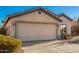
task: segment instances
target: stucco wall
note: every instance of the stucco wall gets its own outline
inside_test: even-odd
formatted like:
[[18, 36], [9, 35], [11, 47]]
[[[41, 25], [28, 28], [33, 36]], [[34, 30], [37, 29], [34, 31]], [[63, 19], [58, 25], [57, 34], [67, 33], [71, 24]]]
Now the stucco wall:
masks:
[[28, 21], [41, 22], [45, 22], [56, 23], [60, 21], [58, 21], [49, 15], [42, 11], [41, 12], [41, 14], [38, 13], [40, 10], [34, 12], [27, 14], [26, 14], [13, 18], [14, 20], [19, 21]]
[[8, 22], [5, 26], [5, 27], [7, 31], [7, 35], [10, 35], [11, 29], [11, 20], [9, 21]]
[[[71, 31], [72, 21], [71, 21], [67, 18], [63, 16], [61, 16], [60, 19], [64, 21], [59, 23], [60, 24], [66, 24], [67, 26], [67, 33], [71, 35]], [[60, 28], [59, 27], [59, 29], [60, 29]], [[59, 31], [60, 33], [60, 30]]]

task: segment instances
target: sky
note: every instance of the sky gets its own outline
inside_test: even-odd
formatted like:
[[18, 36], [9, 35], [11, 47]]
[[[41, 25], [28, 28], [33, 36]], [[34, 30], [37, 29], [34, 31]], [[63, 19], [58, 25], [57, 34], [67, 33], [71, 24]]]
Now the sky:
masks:
[[[42, 6], [42, 8], [45, 8], [56, 14], [64, 13], [65, 14], [71, 18], [74, 19], [78, 17], [79, 17], [79, 6]], [[7, 20], [5, 19], [9, 16], [8, 15], [22, 11], [27, 10], [38, 7], [39, 6], [0, 6], [0, 23], [1, 27], [3, 25], [2, 22], [2, 21]]]

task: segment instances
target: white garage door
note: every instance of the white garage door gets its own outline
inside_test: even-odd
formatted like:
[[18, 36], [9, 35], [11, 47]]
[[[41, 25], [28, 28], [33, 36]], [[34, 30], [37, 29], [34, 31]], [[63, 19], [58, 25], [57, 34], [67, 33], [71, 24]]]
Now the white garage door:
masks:
[[56, 39], [56, 25], [54, 24], [43, 24], [29, 23], [17, 23], [17, 27], [16, 31], [17, 33], [16, 34], [17, 38], [21, 39], [23, 41], [27, 41], [40, 40], [45, 40]]

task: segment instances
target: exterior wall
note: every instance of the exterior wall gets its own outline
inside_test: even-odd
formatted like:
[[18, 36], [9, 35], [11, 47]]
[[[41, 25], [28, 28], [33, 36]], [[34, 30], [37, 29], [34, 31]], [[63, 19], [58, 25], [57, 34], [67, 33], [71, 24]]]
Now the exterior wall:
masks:
[[6, 25], [5, 26], [6, 30], [7, 28], [7, 35], [14, 37], [15, 37], [15, 26], [16, 28], [15, 24], [16, 26], [15, 21], [14, 23], [12, 19], [10, 19]]
[[[18, 21], [27, 21], [40, 22], [45, 22], [54, 23], [58, 23], [60, 21], [58, 21], [49, 15], [44, 12], [40, 10], [30, 13], [26, 14], [13, 18], [14, 22], [15, 20]], [[41, 11], [41, 14], [37, 13], [40, 11]]]
[[16, 22], [13, 21], [13, 19], [10, 20], [12, 20], [11, 31], [10, 36], [15, 37], [16, 37]]
[[7, 30], [7, 35], [14, 37], [15, 37], [15, 22], [14, 22], [11, 20], [13, 19], [9, 20], [7, 24], [6, 23], [5, 27]]
[[9, 19], [11, 20], [10, 31], [10, 36], [12, 37], [16, 37], [16, 23], [14, 19]]
[[11, 19], [5, 26], [5, 27], [7, 31], [7, 35], [10, 35], [11, 29]]
[[[71, 31], [72, 21], [71, 21], [67, 18], [63, 16], [60, 16], [60, 19], [64, 22], [60, 22], [59, 24], [63, 24], [67, 25], [67, 33], [71, 35]], [[59, 28], [59, 32], [60, 32], [60, 26]], [[59, 33], [59, 34], [60, 34], [61, 33]]]

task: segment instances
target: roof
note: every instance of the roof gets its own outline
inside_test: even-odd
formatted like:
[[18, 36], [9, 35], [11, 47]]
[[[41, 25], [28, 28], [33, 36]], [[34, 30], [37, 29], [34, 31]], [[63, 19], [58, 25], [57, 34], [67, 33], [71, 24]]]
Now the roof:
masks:
[[29, 10], [27, 10], [20, 12], [9, 15], [4, 23], [3, 27], [4, 26], [5, 26], [10, 19], [11, 18], [16, 17], [21, 15], [26, 14], [33, 12], [37, 10], [41, 10], [45, 12], [54, 18], [58, 21], [62, 22], [62, 20], [55, 14], [48, 10], [49, 9], [38, 7], [40, 8], [36, 8]]
[[63, 13], [58, 15], [59, 17], [63, 16], [67, 18], [69, 19], [67, 20], [73, 21], [73, 19], [72, 19], [65, 14]]

